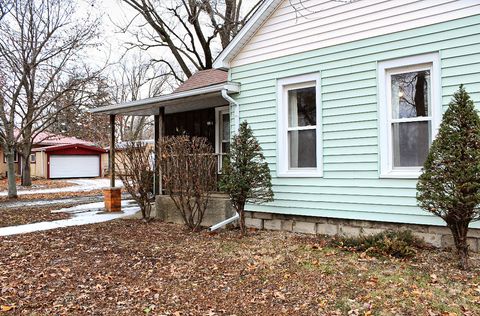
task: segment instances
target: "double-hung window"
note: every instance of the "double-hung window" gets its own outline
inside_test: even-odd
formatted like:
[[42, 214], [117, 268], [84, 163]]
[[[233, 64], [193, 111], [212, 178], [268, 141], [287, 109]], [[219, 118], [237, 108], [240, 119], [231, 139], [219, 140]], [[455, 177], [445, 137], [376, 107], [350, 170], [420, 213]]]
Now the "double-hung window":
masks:
[[319, 74], [316, 73], [281, 79], [277, 81], [278, 113], [278, 176], [315, 177], [322, 176], [321, 140], [320, 78]]
[[421, 168], [428, 154], [429, 148], [437, 130], [441, 113], [439, 80], [440, 80], [438, 57], [435, 53], [379, 63], [379, 90], [380, 134], [381, 176], [386, 177], [397, 177], [414, 178], [419, 176]]

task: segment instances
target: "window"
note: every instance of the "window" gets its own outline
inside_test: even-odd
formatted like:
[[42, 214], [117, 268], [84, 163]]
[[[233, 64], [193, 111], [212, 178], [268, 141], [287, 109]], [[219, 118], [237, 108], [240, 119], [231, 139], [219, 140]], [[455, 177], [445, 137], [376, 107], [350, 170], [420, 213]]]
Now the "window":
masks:
[[[18, 161], [18, 155], [17, 151], [14, 151], [14, 163], [17, 163]], [[4, 152], [3, 158], [3, 162], [6, 163], [7, 163], [7, 161], [5, 153]]]
[[278, 176], [284, 176], [307, 177], [317, 177], [322, 176], [321, 137], [320, 88], [320, 77], [318, 73], [288, 78], [279, 79], [277, 83], [278, 103], [278, 167]]
[[216, 108], [216, 153], [219, 154], [218, 159], [218, 170], [220, 171], [222, 168], [222, 164], [224, 156], [229, 152], [230, 142], [230, 119], [229, 106]]
[[30, 162], [32, 163], [36, 163], [36, 154], [31, 154], [30, 157]]
[[430, 145], [436, 133], [440, 119], [441, 112], [439, 80], [439, 63], [437, 54], [426, 55], [410, 57], [398, 60], [379, 63], [379, 87], [380, 137], [381, 177], [397, 177], [414, 178], [418, 177], [429, 150]]

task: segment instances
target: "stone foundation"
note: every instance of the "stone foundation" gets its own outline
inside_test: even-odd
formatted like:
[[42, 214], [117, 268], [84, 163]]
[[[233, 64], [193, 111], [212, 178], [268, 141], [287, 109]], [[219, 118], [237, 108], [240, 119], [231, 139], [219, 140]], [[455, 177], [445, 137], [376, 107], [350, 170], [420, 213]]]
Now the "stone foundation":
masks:
[[121, 188], [109, 188], [104, 190], [103, 189], [104, 196], [105, 208], [107, 212], [121, 212]]
[[[445, 248], [453, 247], [453, 240], [450, 231], [447, 227], [392, 223], [370, 221], [350, 220], [319, 217], [299, 216], [257, 212], [246, 212], [246, 225], [251, 228], [271, 230], [280, 230], [311, 234], [334, 235], [338, 235], [350, 237], [375, 234], [387, 230], [410, 230], [417, 236], [423, 239], [428, 243], [436, 247]], [[480, 229], [470, 229], [468, 242], [470, 246], [470, 250], [476, 252], [480, 251]]]
[[[220, 193], [215, 193], [210, 196], [209, 202], [201, 225], [205, 227], [211, 226], [231, 217], [235, 214], [228, 196]], [[180, 224], [184, 224], [183, 219], [169, 195], [156, 195], [155, 210], [155, 217], [167, 222]]]

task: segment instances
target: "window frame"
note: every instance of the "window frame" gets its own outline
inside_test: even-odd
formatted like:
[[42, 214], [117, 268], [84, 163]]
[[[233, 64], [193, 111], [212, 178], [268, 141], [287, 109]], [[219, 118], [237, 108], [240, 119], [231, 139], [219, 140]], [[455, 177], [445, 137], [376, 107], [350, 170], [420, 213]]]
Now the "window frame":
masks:
[[[14, 151], [14, 163], [18, 163], [19, 156], [17, 151], [15, 149]], [[3, 163], [5, 163], [6, 165], [7, 161], [6, 156], [4, 152], [3, 155]]]
[[30, 155], [30, 163], [32, 164], [36, 164], [36, 155], [37, 154], [33, 153], [31, 154]]
[[230, 121], [230, 132], [229, 130], [230, 138], [231, 143], [231, 115], [229, 106], [215, 107], [215, 154], [217, 154], [217, 166], [218, 170], [217, 171], [220, 175], [223, 165], [223, 157], [227, 154], [222, 152], [222, 144], [224, 141], [221, 134], [222, 128], [221, 124], [222, 122], [222, 115], [228, 113]]
[[[323, 177], [323, 161], [322, 122], [321, 93], [321, 75], [319, 71], [315, 73], [306, 74], [290, 77], [277, 79], [277, 177]], [[290, 128], [288, 124], [288, 112], [289, 108], [288, 103], [288, 91], [310, 87], [315, 87], [316, 99], [316, 127], [304, 127]], [[289, 159], [290, 155], [288, 143], [288, 132], [292, 130], [308, 130], [311, 129], [316, 129], [316, 167], [312, 168], [289, 168]]]
[[[441, 71], [439, 53], [430, 53], [428, 54], [414, 56], [379, 62], [377, 69], [379, 100], [378, 98], [379, 120], [380, 178], [408, 178], [415, 179], [419, 177], [421, 173], [421, 167], [393, 167], [393, 151], [392, 124], [397, 123], [408, 122], [431, 121], [430, 136], [430, 140], [433, 141], [438, 131], [441, 120], [442, 111], [441, 94]], [[427, 117], [393, 119], [392, 112], [393, 114], [391, 95], [391, 75], [421, 70], [430, 70], [430, 91], [431, 104], [429, 104], [430, 115]]]

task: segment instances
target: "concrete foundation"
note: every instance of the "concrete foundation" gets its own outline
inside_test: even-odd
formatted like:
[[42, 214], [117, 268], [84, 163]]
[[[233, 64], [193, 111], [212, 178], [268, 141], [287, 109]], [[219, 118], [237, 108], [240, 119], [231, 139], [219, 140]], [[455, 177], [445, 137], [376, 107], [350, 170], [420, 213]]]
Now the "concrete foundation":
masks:
[[[408, 229], [431, 245], [442, 248], [454, 248], [453, 240], [450, 231], [447, 227], [390, 223], [380, 222], [340, 219], [320, 217], [299, 216], [258, 212], [246, 212], [246, 225], [252, 228], [272, 230], [280, 230], [311, 234], [334, 235], [339, 235], [349, 237], [364, 235], [369, 235], [388, 230], [393, 230]], [[472, 252], [480, 252], [480, 229], [470, 229], [468, 243]]]
[[[218, 223], [235, 215], [235, 214], [228, 196], [224, 194], [215, 193], [210, 196], [208, 205], [202, 222], [202, 226], [207, 227]], [[154, 216], [166, 222], [181, 224], [184, 224], [183, 218], [169, 195], [158, 195], [156, 198], [155, 212]]]

